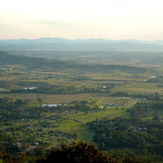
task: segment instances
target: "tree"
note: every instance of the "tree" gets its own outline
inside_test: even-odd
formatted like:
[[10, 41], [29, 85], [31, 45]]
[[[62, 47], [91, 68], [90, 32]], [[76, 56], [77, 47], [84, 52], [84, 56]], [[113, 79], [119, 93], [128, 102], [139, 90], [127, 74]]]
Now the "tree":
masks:
[[40, 105], [42, 103], [42, 99], [41, 98], [37, 98], [37, 100], [39, 103]]
[[[79, 141], [81, 142], [74, 142], [70, 145], [63, 145], [62, 144], [61, 149], [53, 149], [48, 153], [47, 154], [46, 159], [39, 159], [38, 158], [37, 163], [54, 163], [52, 162], [59, 163], [100, 163], [109, 163], [109, 158], [95, 147], [93, 144], [89, 144]], [[117, 161], [112, 160], [112, 163], [117, 163]]]

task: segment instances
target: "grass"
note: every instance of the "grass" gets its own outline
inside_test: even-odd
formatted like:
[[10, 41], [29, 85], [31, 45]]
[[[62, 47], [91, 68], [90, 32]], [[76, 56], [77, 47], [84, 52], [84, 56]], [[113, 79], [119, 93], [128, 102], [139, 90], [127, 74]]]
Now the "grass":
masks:
[[64, 120], [59, 124], [56, 125], [59, 126], [52, 129], [59, 130], [66, 132], [73, 132], [77, 133], [78, 137], [77, 138], [78, 140], [82, 140], [87, 142], [91, 142], [91, 139], [94, 134], [94, 132], [87, 127], [86, 123], [89, 122], [96, 120], [96, 118], [100, 118], [107, 117], [111, 119], [117, 116], [122, 116], [129, 117], [128, 111], [127, 113], [126, 111], [127, 107], [122, 109], [123, 108], [119, 108], [117, 111], [116, 107], [111, 107], [113, 108], [108, 108], [104, 110], [102, 110], [98, 112], [90, 113], [86, 114], [82, 112], [78, 112], [74, 115], [69, 115], [69, 114], [63, 117], [67, 118], [67, 120]]
[[36, 100], [37, 98], [41, 98], [44, 104], [45, 103], [53, 104], [57, 103], [55, 104], [62, 103], [68, 103], [72, 101], [85, 100], [89, 100], [90, 98], [90, 96], [92, 96], [96, 97], [97, 93], [89, 93], [73, 94], [47, 94], [31, 93], [1, 93], [0, 96], [0, 98], [4, 97], [7, 96], [5, 97], [10, 97], [14, 99], [25, 99]]
[[50, 95], [49, 96], [47, 95], [45, 99], [42, 99], [44, 103], [68, 103], [72, 101], [75, 101], [89, 99], [91, 95], [95, 96], [97, 94], [87, 93], [82, 93], [80, 94], [70, 94]]
[[132, 104], [138, 101], [138, 99], [137, 98], [133, 98], [129, 99], [119, 98], [109, 96], [107, 97], [101, 97], [97, 102], [98, 105], [104, 105], [113, 104], [117, 104], [123, 106], [121, 105], [127, 106]]
[[150, 93], [154, 93], [157, 92], [161, 93], [163, 92], [162, 89], [161, 89], [156, 86], [160, 84], [161, 86], [161, 83], [139, 83], [136, 85], [135, 85], [131, 83], [132, 84], [127, 85], [123, 87], [121, 86], [122, 87], [117, 87], [112, 89], [112, 92], [121, 92], [121, 91], [125, 92], [140, 93], [148, 93], [146, 94]]
[[[107, 117], [111, 119], [117, 116], [123, 116], [127, 117], [129, 116], [128, 112], [126, 112], [127, 107], [121, 108], [120, 106], [117, 111], [116, 107], [110, 107], [112, 108], [100, 109], [102, 110], [98, 112], [90, 113], [86, 114], [80, 111], [79, 111], [75, 114], [68, 114], [64, 116], [62, 116], [62, 118], [66, 118], [59, 123], [56, 123], [56, 126], [54, 127], [43, 128], [47, 131], [50, 130], [59, 130], [65, 132], [76, 133], [77, 135], [77, 140], [82, 140], [86, 142], [90, 143], [94, 134], [94, 132], [88, 128], [87, 124], [85, 123], [90, 122], [96, 120], [96, 118], [100, 118]], [[45, 116], [47, 117], [52, 115], [52, 113], [46, 113]], [[48, 122], [56, 122], [53, 120], [48, 120]], [[41, 122], [45, 121], [43, 120], [45, 119], [41, 119]], [[55, 113], [54, 114], [55, 116]]]
[[[84, 112], [79, 112], [74, 115], [66, 115], [65, 118], [69, 117], [68, 118], [67, 120], [63, 120], [59, 126], [60, 127], [55, 128], [55, 129], [63, 131], [73, 132], [77, 133], [78, 136], [77, 139], [82, 140], [88, 142], [90, 142], [92, 137], [94, 134], [94, 132], [87, 127], [86, 123], [89, 122], [96, 120], [96, 118], [100, 118], [107, 117], [111, 119], [117, 116], [129, 116], [127, 112], [126, 111], [127, 108], [122, 109], [122, 108], [117, 110], [114, 106], [113, 108], [109, 108], [105, 110], [101, 110], [100, 112], [91, 113], [87, 114], [82, 113]], [[78, 121], [75, 121], [76, 120]]]
[[77, 122], [72, 120], [66, 120], [62, 121], [62, 122], [59, 127], [55, 128], [58, 130], [64, 131], [65, 132], [69, 132], [76, 133], [78, 135], [77, 138], [78, 140], [82, 140], [87, 142], [90, 143], [91, 141], [91, 139], [94, 134], [94, 132], [88, 128], [88, 126], [86, 124]]

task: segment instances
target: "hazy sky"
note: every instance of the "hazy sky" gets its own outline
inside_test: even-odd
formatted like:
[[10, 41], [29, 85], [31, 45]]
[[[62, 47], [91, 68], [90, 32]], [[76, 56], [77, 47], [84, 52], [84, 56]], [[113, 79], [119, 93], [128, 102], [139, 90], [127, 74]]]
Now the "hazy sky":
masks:
[[28, 1], [20, 0], [0, 0], [0, 39], [18, 39], [23, 38], [32, 39], [46, 37], [55, 37], [73, 39], [101, 38], [114, 40], [119, 39], [129, 39], [150, 40], [154, 40], [159, 39], [163, 40], [163, 0], [26, 0]]

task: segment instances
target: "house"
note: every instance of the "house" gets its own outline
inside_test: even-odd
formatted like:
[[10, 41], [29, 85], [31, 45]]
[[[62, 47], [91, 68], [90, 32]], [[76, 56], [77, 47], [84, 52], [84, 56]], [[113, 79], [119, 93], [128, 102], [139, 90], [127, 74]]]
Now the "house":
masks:
[[37, 89], [37, 87], [26, 87], [22, 89], [26, 89], [27, 91], [27, 89], [32, 90]]
[[62, 106], [62, 104], [43, 104], [42, 107], [53, 107]]
[[108, 106], [117, 106], [117, 104], [108, 104]]
[[38, 146], [40, 144], [37, 142], [35, 142], [34, 145]]

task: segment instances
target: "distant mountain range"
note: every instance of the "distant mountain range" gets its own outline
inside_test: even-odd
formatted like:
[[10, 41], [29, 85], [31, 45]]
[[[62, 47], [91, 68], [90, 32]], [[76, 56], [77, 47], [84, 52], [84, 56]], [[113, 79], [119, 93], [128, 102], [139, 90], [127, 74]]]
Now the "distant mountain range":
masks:
[[41, 38], [39, 39], [14, 39], [0, 40], [0, 50], [46, 50], [67, 51], [136, 51], [163, 52], [163, 42], [162, 40], [150, 41], [140, 41], [135, 39], [131, 40], [115, 40], [95, 39], [88, 39], [82, 40], [80, 39], [72, 40], [61, 38]]

